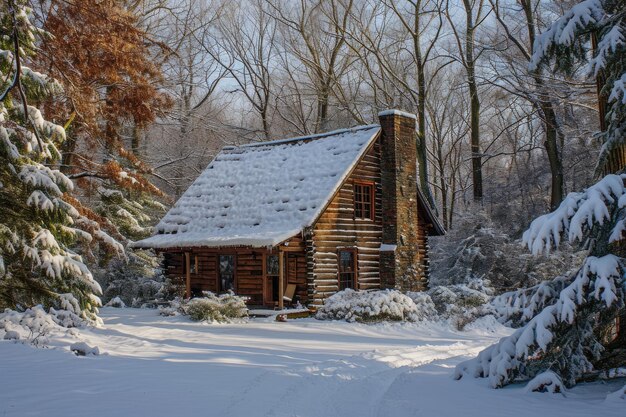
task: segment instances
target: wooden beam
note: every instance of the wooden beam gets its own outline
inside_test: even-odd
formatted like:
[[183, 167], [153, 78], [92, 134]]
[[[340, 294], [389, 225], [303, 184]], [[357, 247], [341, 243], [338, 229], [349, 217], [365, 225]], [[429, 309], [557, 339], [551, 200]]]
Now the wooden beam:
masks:
[[281, 248], [278, 255], [279, 259], [279, 295], [278, 293], [279, 310], [282, 310], [284, 307], [284, 299], [283, 301], [284, 293], [284, 257], [284, 253]]
[[191, 283], [190, 262], [190, 254], [189, 252], [185, 252], [185, 260], [186, 282], [186, 298], [191, 298]]
[[263, 304], [268, 305], [271, 298], [268, 295], [267, 271], [267, 257], [266, 253], [261, 253], [262, 261], [262, 280], [263, 286], [262, 284], [263, 292]]

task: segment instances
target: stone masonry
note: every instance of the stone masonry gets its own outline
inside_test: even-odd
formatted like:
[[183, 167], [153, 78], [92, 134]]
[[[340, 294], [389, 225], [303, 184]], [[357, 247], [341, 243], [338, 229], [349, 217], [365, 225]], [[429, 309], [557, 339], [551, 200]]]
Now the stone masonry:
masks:
[[382, 242], [383, 246], [380, 254], [381, 288], [394, 288], [406, 291], [425, 290], [426, 282], [419, 270], [420, 261], [418, 227], [416, 147], [415, 136], [416, 119], [414, 115], [394, 110], [379, 113], [380, 124], [382, 128], [381, 145], [382, 218], [383, 224]]

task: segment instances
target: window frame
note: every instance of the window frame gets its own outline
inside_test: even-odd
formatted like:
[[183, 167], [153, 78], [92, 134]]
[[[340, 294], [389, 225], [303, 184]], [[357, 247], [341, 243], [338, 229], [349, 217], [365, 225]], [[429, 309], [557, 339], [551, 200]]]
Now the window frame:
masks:
[[[350, 288], [354, 290], [358, 290], [358, 250], [355, 248], [337, 248], [337, 271], [338, 287], [339, 291], [345, 290], [346, 288]], [[341, 254], [343, 252], [347, 252], [352, 254], [353, 266], [353, 271], [345, 271], [342, 269]], [[352, 286], [343, 286], [342, 288], [342, 283], [347, 281], [342, 279], [342, 274], [352, 274], [352, 278], [351, 282]]]
[[[353, 212], [355, 220], [364, 220], [375, 221], [375, 182], [370, 181], [355, 180], [353, 183]], [[357, 201], [357, 187], [361, 187], [361, 196], [366, 195], [365, 191], [365, 187], [369, 188], [369, 195], [370, 201], [366, 202], [362, 197], [360, 201]], [[363, 215], [365, 212], [365, 208], [368, 203], [369, 205], [370, 213], [367, 217]], [[361, 206], [359, 208], [362, 216], [357, 216], [357, 206]]]
[[237, 253], [232, 253], [226, 252], [228, 253], [218, 253], [216, 257], [216, 273], [217, 283], [216, 288], [218, 295], [227, 292], [222, 288], [221, 282], [222, 276], [221, 272], [220, 259], [221, 256], [231, 256], [234, 258], [233, 265], [233, 292], [237, 293], [238, 285], [237, 268], [237, 264], [238, 260]]

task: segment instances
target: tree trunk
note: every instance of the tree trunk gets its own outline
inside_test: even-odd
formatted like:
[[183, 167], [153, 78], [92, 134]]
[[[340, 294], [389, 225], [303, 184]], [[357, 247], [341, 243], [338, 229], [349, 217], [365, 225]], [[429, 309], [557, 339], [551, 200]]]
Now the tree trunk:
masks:
[[549, 101], [544, 101], [541, 105], [542, 114], [543, 112], [546, 139], [544, 145], [546, 149], [551, 173], [551, 195], [550, 206], [551, 210], [555, 210], [560, 204], [563, 199], [563, 195], [564, 191], [563, 186], [563, 171], [561, 153], [558, 144], [562, 135], [558, 127], [558, 123], [554, 109]]
[[416, 142], [417, 152], [419, 181], [419, 185], [428, 202], [433, 209], [437, 209], [429, 185], [429, 180], [427, 154], [426, 129], [426, 91], [425, 64], [423, 60], [420, 42], [420, 16], [416, 8], [414, 25], [415, 29], [413, 37], [414, 50], [418, 80], [417, 117], [417, 138]]
[[483, 197], [482, 162], [482, 155], [480, 147], [480, 104], [477, 85], [475, 75], [475, 67], [474, 44], [475, 29], [474, 25], [472, 7], [468, 1], [464, 1], [466, 12], [466, 33], [465, 58], [469, 92], [470, 94], [470, 137], [472, 166], [473, 196], [475, 202], [481, 202]]
[[[551, 195], [550, 206], [551, 210], [557, 209], [563, 199], [564, 188], [563, 183], [562, 152], [558, 143], [563, 143], [564, 137], [560, 129], [556, 114], [551, 102], [549, 96], [545, 91], [545, 87], [539, 71], [535, 71], [533, 77], [535, 85], [540, 94], [540, 101], [539, 106], [543, 114], [543, 119], [546, 138], [544, 145], [546, 149], [551, 173]], [[520, 4], [524, 10], [529, 38], [530, 50], [532, 50], [535, 40], [536, 34], [533, 9], [530, 0], [520, 0]]]

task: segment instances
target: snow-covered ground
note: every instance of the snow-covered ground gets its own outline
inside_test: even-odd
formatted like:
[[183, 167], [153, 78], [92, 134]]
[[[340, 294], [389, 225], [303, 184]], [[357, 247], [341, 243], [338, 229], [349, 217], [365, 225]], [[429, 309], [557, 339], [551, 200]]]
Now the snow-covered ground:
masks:
[[[434, 416], [498, 416], [625, 416], [624, 400], [605, 401], [606, 394], [623, 387], [624, 381], [580, 385], [564, 395], [525, 393], [522, 385], [496, 390], [488, 388], [486, 380], [466, 378], [456, 381], [452, 379], [454, 366], [511, 331], [487, 320], [467, 331], [457, 332], [442, 325], [410, 324], [366, 325], [303, 319], [281, 323], [259, 318], [243, 324], [213, 325], [189, 322], [185, 317], [160, 317], [155, 310], [103, 308], [104, 328], [81, 329], [78, 335], [50, 336], [49, 349], [35, 348], [11, 341], [0, 341], [0, 416], [90, 416], [221, 416]], [[101, 356], [78, 357], [70, 352], [69, 345], [78, 340], [100, 347]]]

